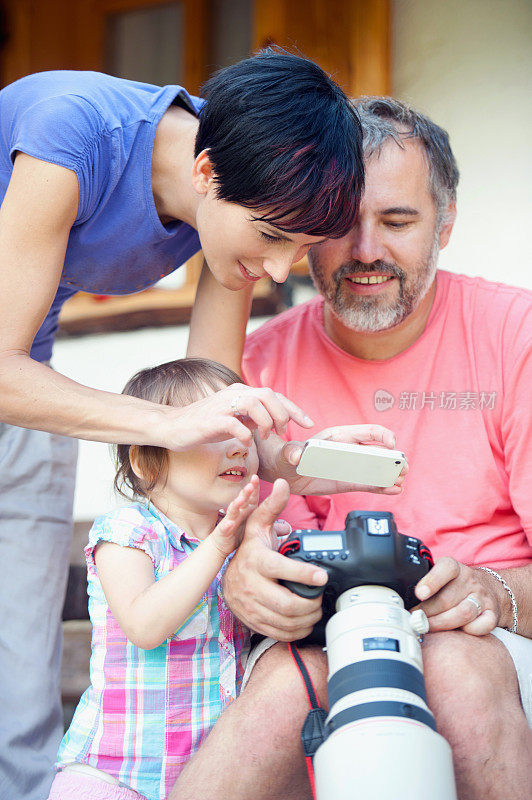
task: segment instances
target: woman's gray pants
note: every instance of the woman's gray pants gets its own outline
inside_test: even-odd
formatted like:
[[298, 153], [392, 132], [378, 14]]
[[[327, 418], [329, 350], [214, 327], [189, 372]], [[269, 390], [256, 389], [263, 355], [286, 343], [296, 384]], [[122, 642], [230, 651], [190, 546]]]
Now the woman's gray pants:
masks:
[[42, 800], [46, 797], [53, 777], [52, 767], [63, 731], [60, 697], [61, 620], [68, 571], [72, 526], [72, 512], [77, 451], [77, 440], [0, 423], [0, 797], [9, 800]]

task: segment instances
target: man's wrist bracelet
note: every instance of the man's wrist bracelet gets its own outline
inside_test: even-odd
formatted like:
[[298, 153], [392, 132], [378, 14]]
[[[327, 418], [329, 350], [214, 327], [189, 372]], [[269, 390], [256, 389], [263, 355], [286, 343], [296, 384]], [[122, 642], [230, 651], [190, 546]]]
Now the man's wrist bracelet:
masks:
[[510, 599], [512, 610], [512, 617], [513, 623], [511, 628], [504, 628], [513, 633], [517, 633], [518, 623], [517, 603], [512, 590], [505, 580], [494, 570], [488, 567], [482, 566], [478, 568], [488, 573], [498, 580], [502, 585], [508, 594]]

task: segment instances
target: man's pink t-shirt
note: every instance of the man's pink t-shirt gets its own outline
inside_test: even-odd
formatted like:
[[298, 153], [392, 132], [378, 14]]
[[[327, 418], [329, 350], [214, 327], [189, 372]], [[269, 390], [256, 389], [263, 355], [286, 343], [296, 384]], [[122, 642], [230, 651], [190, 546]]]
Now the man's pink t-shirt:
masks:
[[405, 452], [410, 468], [402, 495], [389, 497], [370, 493], [348, 493], [322, 497], [293, 497], [282, 516], [298, 527], [343, 528], [346, 515], [351, 509], [393, 511], [400, 532], [421, 538], [438, 558], [447, 554], [468, 565], [489, 565], [501, 568], [519, 566], [532, 560], [532, 292], [465, 276], [438, 271], [436, 295], [425, 330], [416, 342], [397, 356], [380, 362], [353, 358], [333, 343], [324, 331], [322, 297], [317, 297], [278, 316], [247, 337], [244, 359], [244, 376], [250, 385], [273, 387], [301, 406], [317, 424], [309, 433], [290, 422], [286, 438], [302, 440], [328, 426], [378, 422], [396, 432], [397, 448]]

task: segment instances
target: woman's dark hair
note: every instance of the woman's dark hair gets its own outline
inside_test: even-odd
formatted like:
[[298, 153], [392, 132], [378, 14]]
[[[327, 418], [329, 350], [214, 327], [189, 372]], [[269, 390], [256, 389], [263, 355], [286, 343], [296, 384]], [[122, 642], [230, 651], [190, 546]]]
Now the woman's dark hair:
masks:
[[[131, 396], [159, 404], [180, 407], [188, 405], [207, 395], [209, 389], [217, 391], [234, 383], [242, 383], [242, 378], [225, 366], [216, 362], [199, 358], [187, 358], [169, 362], [150, 368], [139, 371], [127, 382], [122, 394]], [[115, 446], [115, 456], [117, 471], [114, 482], [115, 489], [122, 495], [129, 499], [131, 495], [147, 497], [159, 481], [166, 479], [167, 459], [167, 452], [164, 448], [147, 445], [134, 445], [120, 444]], [[139, 477], [133, 469], [131, 462], [133, 452], [143, 477]]]
[[207, 149], [214, 171], [218, 198], [258, 210], [257, 218], [270, 222], [283, 231], [335, 238], [345, 235], [351, 228], [357, 212], [364, 184], [364, 172], [361, 128], [356, 112], [339, 86], [312, 60], [279, 49], [267, 48], [256, 55], [221, 70], [210, 78], [202, 90], [206, 102], [200, 113], [195, 155]]

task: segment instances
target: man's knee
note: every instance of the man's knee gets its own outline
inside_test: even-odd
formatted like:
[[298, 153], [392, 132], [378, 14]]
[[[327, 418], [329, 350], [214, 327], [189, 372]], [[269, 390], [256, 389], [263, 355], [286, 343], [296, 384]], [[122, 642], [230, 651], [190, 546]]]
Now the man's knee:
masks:
[[[264, 653], [254, 667], [244, 693], [265, 704], [273, 703], [282, 704], [285, 714], [297, 709], [298, 715], [309, 708], [309, 705], [302, 676], [286, 644], [278, 643]], [[314, 646], [302, 648], [300, 652], [322, 705], [327, 708], [327, 694], [326, 690], [327, 674], [327, 664], [325, 656], [321, 648]]]
[[440, 724], [447, 719], [462, 723], [465, 727], [481, 725], [488, 715], [507, 714], [510, 709], [520, 706], [517, 678], [512, 660], [504, 646], [493, 636], [476, 637], [460, 631], [430, 633], [423, 643], [423, 660], [428, 702]]

